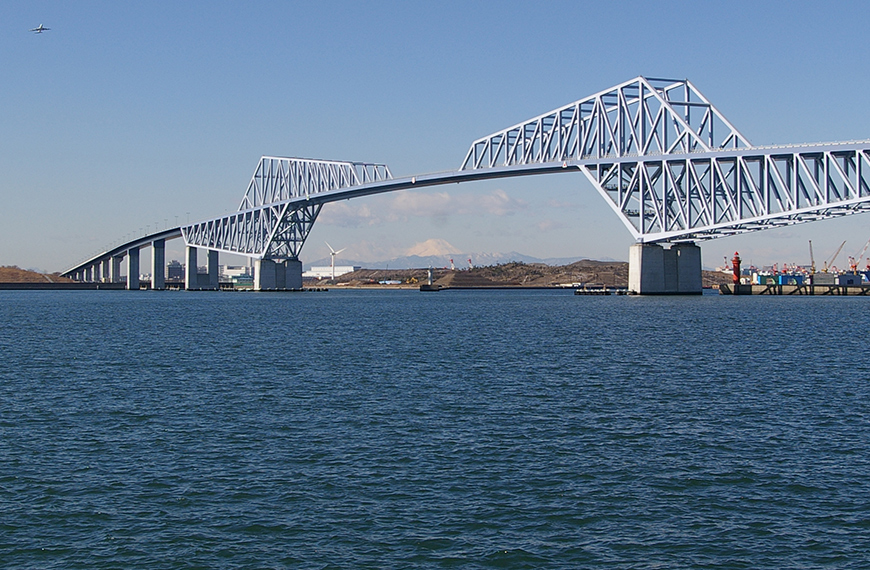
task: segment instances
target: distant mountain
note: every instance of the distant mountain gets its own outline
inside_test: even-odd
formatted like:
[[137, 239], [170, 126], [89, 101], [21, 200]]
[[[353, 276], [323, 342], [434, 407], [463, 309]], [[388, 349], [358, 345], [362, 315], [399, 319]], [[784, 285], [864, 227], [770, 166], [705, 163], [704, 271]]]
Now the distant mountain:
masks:
[[[439, 268], [450, 268], [451, 258], [455, 267], [461, 269], [467, 268], [469, 258], [474, 267], [489, 266], [514, 262], [520, 262], [528, 264], [541, 263], [552, 266], [567, 265], [582, 260], [591, 258], [583, 256], [563, 258], [550, 258], [542, 259], [513, 252], [507, 253], [461, 253], [453, 255], [417, 256], [405, 256], [379, 261], [336, 259], [336, 265], [347, 266], [351, 265], [369, 269], [408, 269], [434, 267]], [[313, 266], [330, 266], [330, 258], [323, 258], [304, 264], [306, 270]], [[621, 261], [610, 258], [601, 258], [595, 260], [612, 262]]]
[[416, 244], [406, 252], [406, 256], [428, 257], [460, 254], [462, 252], [445, 240], [441, 239], [430, 239], [423, 242]]
[[[567, 265], [588, 258], [583, 256], [541, 259], [516, 252], [500, 253], [471, 253], [463, 252], [445, 240], [441, 239], [430, 239], [416, 244], [407, 250], [404, 255], [385, 260], [353, 260], [340, 257], [336, 259], [336, 265], [346, 266], [351, 265], [371, 269], [408, 269], [432, 267], [437, 268], [449, 268], [452, 260], [455, 267], [462, 269], [468, 268], [470, 259], [472, 265], [476, 267], [489, 266], [513, 262], [532, 263], [542, 263], [553, 266]], [[307, 269], [314, 266], [330, 266], [330, 258], [322, 258], [303, 265]], [[598, 261], [620, 261], [609, 258], [602, 258]]]

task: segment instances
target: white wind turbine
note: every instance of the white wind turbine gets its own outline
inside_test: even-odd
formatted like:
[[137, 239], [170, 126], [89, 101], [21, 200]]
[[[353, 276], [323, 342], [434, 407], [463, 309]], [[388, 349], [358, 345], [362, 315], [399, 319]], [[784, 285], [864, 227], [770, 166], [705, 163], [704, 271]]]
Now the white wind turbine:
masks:
[[332, 248], [327, 242], [325, 242], [330, 250], [331, 260], [331, 268], [332, 280], [335, 281], [335, 257], [342, 252], [347, 248], [343, 248], [337, 251]]

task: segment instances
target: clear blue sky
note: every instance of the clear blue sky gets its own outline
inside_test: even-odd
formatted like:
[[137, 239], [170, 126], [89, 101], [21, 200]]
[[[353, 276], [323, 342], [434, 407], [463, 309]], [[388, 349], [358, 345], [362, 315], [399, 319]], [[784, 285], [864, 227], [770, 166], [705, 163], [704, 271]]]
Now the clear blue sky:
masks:
[[[398, 176], [458, 168], [472, 140], [639, 75], [689, 78], [755, 144], [870, 139], [869, 2], [701, 2], [687, 2], [114, 2], [0, 2], [0, 264], [58, 271], [139, 229], [219, 216], [236, 209], [261, 154], [383, 162]], [[430, 238], [440, 238], [467, 252], [515, 251], [539, 257], [580, 256], [626, 259], [631, 237], [580, 173], [478, 183], [392, 194], [326, 205], [302, 253], [303, 262], [327, 256], [326, 240], [352, 259], [386, 259]], [[857, 253], [870, 236], [870, 216], [863, 215], [703, 243], [704, 266], [714, 266], [734, 250], [755, 263], [808, 262], [807, 240], [812, 238], [818, 258], [831, 254], [845, 238], [847, 253]], [[52, 30], [40, 35], [27, 32], [41, 23]]]

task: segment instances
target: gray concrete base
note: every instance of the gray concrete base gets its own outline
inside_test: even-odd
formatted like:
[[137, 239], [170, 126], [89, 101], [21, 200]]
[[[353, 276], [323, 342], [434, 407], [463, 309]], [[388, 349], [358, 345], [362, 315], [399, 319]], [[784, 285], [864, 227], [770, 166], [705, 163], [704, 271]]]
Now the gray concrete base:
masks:
[[199, 288], [198, 274], [197, 269], [197, 248], [189, 246], [187, 245], [185, 253], [185, 290], [195, 290]]
[[695, 243], [673, 244], [669, 250], [657, 244], [636, 244], [631, 246], [629, 258], [629, 292], [633, 294], [650, 295], [702, 294], [701, 261], [700, 249]]
[[218, 276], [219, 270], [219, 253], [216, 251], [208, 250], [207, 255], [207, 273], [203, 274], [198, 273], [197, 247], [186, 246], [185, 288], [188, 290], [219, 290], [219, 280]]
[[154, 290], [161, 290], [165, 289], [165, 239], [160, 239], [152, 242], [151, 273], [152, 271], [151, 288]]
[[294, 260], [288, 260], [284, 262], [276, 262], [272, 260], [264, 259], [255, 261], [254, 276], [254, 290], [298, 290], [302, 289], [302, 263], [298, 259]]
[[207, 274], [199, 275], [199, 279], [200, 289], [207, 290], [219, 290], [219, 252], [210, 250], [207, 251]]
[[138, 247], [135, 247], [127, 251], [127, 290], [138, 290], [140, 287], [139, 270], [140, 272], [140, 253]]
[[110, 272], [109, 279], [111, 283], [117, 283], [121, 282], [121, 267], [123, 259], [123, 256], [113, 256], [111, 259], [110, 268]]

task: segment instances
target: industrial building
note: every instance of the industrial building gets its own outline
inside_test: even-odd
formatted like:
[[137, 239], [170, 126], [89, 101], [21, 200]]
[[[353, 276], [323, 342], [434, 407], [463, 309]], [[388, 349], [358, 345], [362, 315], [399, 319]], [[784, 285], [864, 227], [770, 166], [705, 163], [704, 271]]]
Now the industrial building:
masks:
[[304, 272], [302, 275], [303, 278], [312, 279], [330, 279], [334, 276], [337, 277], [361, 269], [361, 266], [335, 266], [334, 268], [331, 266], [312, 266], [309, 270]]

